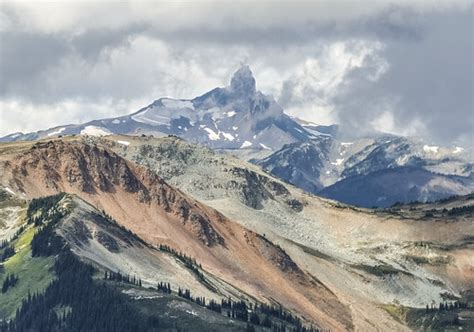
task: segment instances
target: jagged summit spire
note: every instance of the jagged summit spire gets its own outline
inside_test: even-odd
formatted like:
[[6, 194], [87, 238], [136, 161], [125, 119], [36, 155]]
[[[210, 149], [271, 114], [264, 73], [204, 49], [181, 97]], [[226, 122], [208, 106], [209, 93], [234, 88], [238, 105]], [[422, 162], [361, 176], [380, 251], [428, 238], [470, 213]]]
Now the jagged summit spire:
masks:
[[231, 80], [230, 85], [230, 90], [234, 93], [240, 95], [245, 95], [250, 96], [256, 93], [256, 82], [252, 72], [248, 65], [242, 65], [234, 74]]

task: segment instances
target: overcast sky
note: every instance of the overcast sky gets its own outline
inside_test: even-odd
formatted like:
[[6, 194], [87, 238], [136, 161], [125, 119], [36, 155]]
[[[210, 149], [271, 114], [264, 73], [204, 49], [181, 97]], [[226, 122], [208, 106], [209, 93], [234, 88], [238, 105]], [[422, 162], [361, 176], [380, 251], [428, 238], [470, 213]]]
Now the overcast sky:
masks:
[[422, 136], [432, 142], [448, 144], [472, 144], [474, 123], [473, 96], [473, 6], [471, 0], [369, 0], [347, 1], [330, 0], [306, 2], [280, 2], [192, 1], [168, 3], [146, 2], [89, 1], [75, 2], [0, 2], [0, 135], [18, 131], [24, 132], [130, 113], [160, 97], [192, 98], [218, 86], [227, 85], [231, 75], [243, 63], [249, 64], [256, 78], [258, 90], [275, 97], [289, 114], [324, 124], [341, 123], [358, 132], [373, 128], [398, 134]]

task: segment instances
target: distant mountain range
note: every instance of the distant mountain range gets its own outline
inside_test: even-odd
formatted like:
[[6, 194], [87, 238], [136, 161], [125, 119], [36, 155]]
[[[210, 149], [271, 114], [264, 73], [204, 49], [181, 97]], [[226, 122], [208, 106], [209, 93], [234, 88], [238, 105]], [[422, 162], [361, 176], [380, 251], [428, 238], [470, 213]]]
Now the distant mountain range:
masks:
[[288, 116], [273, 98], [257, 91], [255, 79], [249, 67], [243, 65], [233, 76], [228, 87], [214, 89], [201, 96], [189, 100], [181, 99], [162, 98], [130, 115], [93, 121], [83, 124], [62, 126], [27, 134], [17, 133], [2, 137], [0, 141], [34, 140], [43, 138], [81, 134], [95, 136], [114, 134], [167, 136], [174, 135], [194, 143], [204, 144], [214, 149], [228, 152], [255, 163], [284, 180], [310, 192], [347, 203], [365, 207], [388, 207], [396, 202], [425, 201], [471, 193], [474, 189], [473, 165], [469, 151], [462, 147], [440, 147], [427, 144], [417, 139], [379, 133], [347, 140], [338, 126], [323, 126]]

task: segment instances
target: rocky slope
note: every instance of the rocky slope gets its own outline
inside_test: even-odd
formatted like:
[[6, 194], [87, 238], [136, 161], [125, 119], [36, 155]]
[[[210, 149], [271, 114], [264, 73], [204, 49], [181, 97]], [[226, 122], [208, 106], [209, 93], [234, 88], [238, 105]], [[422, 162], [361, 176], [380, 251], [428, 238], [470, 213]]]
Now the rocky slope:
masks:
[[[0, 204], [14, 199], [27, 206], [28, 211], [21, 220], [20, 227], [5, 247], [0, 247], [0, 280], [5, 281], [11, 276], [15, 276], [15, 282], [6, 288], [3, 282], [0, 304], [0, 327], [3, 331], [36, 330], [39, 325], [48, 330], [74, 330], [79, 322], [81, 328], [119, 331], [135, 329], [177, 331], [182, 330], [205, 331], [212, 329], [223, 331], [247, 331], [247, 309], [253, 316], [251, 327], [257, 331], [267, 331], [258, 322], [260, 318], [275, 326], [285, 325], [301, 329], [301, 322], [283, 310], [264, 313], [263, 305], [247, 294], [207, 272], [194, 260], [170, 249], [150, 245], [80, 198], [66, 194], [44, 197], [27, 202], [7, 194], [0, 196]], [[235, 304], [246, 303], [245, 316], [237, 309], [221, 305], [222, 298]], [[5, 258], [7, 248], [14, 248], [14, 253]], [[181, 290], [191, 290], [190, 294], [184, 296]], [[56, 292], [64, 284], [67, 288]], [[45, 296], [48, 300], [43, 302], [40, 296]], [[42, 294], [31, 297], [32, 293]], [[9, 319], [9, 324], [3, 325]]]
[[[335, 202], [314, 197], [280, 181], [256, 166], [227, 155], [171, 137], [161, 139], [111, 136], [103, 139], [88, 138], [89, 144], [98, 144], [112, 150], [128, 159], [152, 169], [167, 181], [197, 199], [215, 208], [230, 218], [278, 243], [297, 262], [320, 280], [341, 298], [343, 302], [350, 305], [355, 325], [364, 330], [371, 330], [375, 326], [379, 329], [395, 329], [396, 323], [379, 308], [381, 304], [400, 304], [416, 307], [423, 307], [428, 303], [441, 301], [446, 293], [456, 297], [471, 287], [474, 279], [471, 272], [472, 262], [467, 258], [473, 249], [469, 238], [474, 232], [473, 224], [467, 216], [428, 216], [424, 213], [407, 210], [402, 216], [399, 212], [373, 211], [353, 208]], [[253, 199], [249, 201], [246, 192], [253, 192], [252, 197], [258, 197], [259, 204]], [[472, 201], [461, 201], [461, 205], [472, 205]]]
[[[383, 309], [388, 305], [401, 305], [422, 308], [427, 304], [461, 296], [473, 286], [472, 261], [472, 240], [474, 229], [471, 215], [448, 213], [450, 208], [472, 206], [472, 198], [419, 206], [401, 207], [390, 211], [357, 209], [310, 195], [275, 178], [258, 167], [228, 155], [172, 137], [158, 139], [147, 137], [108, 136], [104, 137], [63, 138], [59, 140], [1, 144], [0, 149], [1, 186], [10, 192], [9, 197], [30, 198], [64, 191], [77, 195], [89, 203], [76, 203], [81, 207], [74, 218], [66, 220], [62, 229], [77, 253], [98, 265], [111, 269], [122, 269], [142, 275], [144, 282], [152, 284], [158, 278], [176, 278], [172, 271], [176, 267], [162, 261], [161, 254], [147, 247], [129, 247], [113, 234], [109, 241], [99, 219], [87, 217], [96, 209], [104, 210], [122, 225], [130, 229], [151, 245], [166, 244], [196, 258], [213, 288], [212, 292], [185, 271], [180, 272], [180, 282], [196, 289], [198, 295], [209, 297], [226, 295], [243, 296], [266, 302], [278, 302], [321, 326], [337, 330], [401, 330], [408, 329]], [[74, 230], [86, 228], [91, 235], [85, 244], [76, 245]], [[119, 248], [122, 259], [106, 248]], [[83, 227], [75, 227], [75, 219], [83, 219]], [[13, 214], [22, 215], [20, 208]]]
[[3, 145], [1, 157], [1, 183], [20, 195], [30, 198], [64, 192], [77, 195], [99, 210], [104, 210], [122, 225], [139, 235], [146, 242], [153, 245], [165, 244], [194, 257], [210, 274], [256, 299], [266, 302], [278, 302], [321, 327], [336, 330], [352, 329], [353, 323], [349, 309], [330, 291], [313, 276], [298, 267], [284, 251], [256, 233], [230, 220], [215, 210], [197, 201], [171, 186], [150, 170], [127, 161], [104, 147], [71, 139], [44, 142]]

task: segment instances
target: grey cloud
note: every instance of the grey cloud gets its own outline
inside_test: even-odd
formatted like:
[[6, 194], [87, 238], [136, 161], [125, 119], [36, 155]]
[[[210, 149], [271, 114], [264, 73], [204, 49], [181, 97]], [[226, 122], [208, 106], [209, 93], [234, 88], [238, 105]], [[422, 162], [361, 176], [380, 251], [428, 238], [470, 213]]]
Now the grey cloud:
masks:
[[378, 115], [387, 104], [392, 106], [396, 124], [401, 128], [407, 128], [415, 118], [424, 123], [427, 131], [420, 134], [439, 142], [451, 142], [471, 133], [474, 127], [472, 61], [473, 57], [472, 30], [472, 18], [469, 12], [455, 15], [443, 14], [419, 19], [425, 20], [423, 38], [417, 41], [409, 42], [395, 41], [388, 44], [382, 55], [390, 65], [390, 70], [376, 82], [365, 81], [360, 78], [367, 74], [354, 72], [350, 80], [350, 87], [339, 96], [338, 105], [341, 120], [345, 123], [362, 127]]
[[97, 59], [105, 49], [111, 49], [119, 47], [125, 47], [129, 46], [130, 38], [144, 32], [147, 28], [147, 26], [143, 24], [130, 24], [132, 25], [119, 29], [89, 29], [71, 38], [70, 42], [72, 47], [80, 56], [89, 61], [97, 61]]
[[[436, 140], [455, 140], [470, 133], [473, 126], [472, 73], [472, 9], [465, 6], [436, 9], [422, 1], [411, 7], [404, 1], [397, 5], [383, 5], [375, 0], [356, 5], [351, 2], [330, 1], [324, 4], [288, 4], [284, 6], [213, 4], [207, 3], [156, 13], [135, 17], [122, 15], [131, 9], [128, 5], [99, 11], [109, 15], [104, 22], [91, 22], [58, 28], [54, 32], [23, 24], [12, 6], [2, 6], [3, 14], [11, 18], [10, 27], [0, 33], [0, 100], [16, 100], [25, 102], [57, 105], [66, 100], [76, 100], [87, 109], [87, 103], [99, 104], [101, 100], [152, 99], [166, 94], [181, 97], [194, 97], [186, 93], [203, 92], [213, 84], [226, 83], [231, 72], [240, 61], [247, 59], [257, 76], [270, 71], [282, 75], [275, 81], [257, 81], [257, 86], [282, 85], [274, 90], [282, 93], [277, 97], [284, 106], [306, 106], [318, 99], [331, 104], [342, 123], [354, 125], [360, 130], [387, 108], [391, 109], [397, 126], [405, 128], [414, 117], [425, 121], [427, 129], [426, 135]], [[295, 94], [295, 87], [304, 83], [291, 78], [291, 72], [307, 60], [320, 58], [322, 46], [342, 41], [349, 44], [354, 41], [381, 42], [386, 48], [367, 56], [362, 67], [347, 71], [344, 82], [333, 95], [327, 95], [316, 86], [306, 86], [304, 96]], [[378, 57], [383, 57], [390, 69], [375, 82], [369, 78], [375, 75], [380, 66]], [[148, 38], [145, 42], [137, 43], [137, 38]], [[117, 14], [118, 23], [114, 22], [114, 10]], [[89, 117], [102, 117], [97, 112]]]
[[34, 33], [23, 33], [9, 32], [0, 34], [1, 45], [0, 52], [0, 73], [2, 78], [0, 81], [0, 94], [28, 95], [30, 91], [29, 83], [35, 80], [41, 73], [46, 71], [51, 67], [57, 65], [62, 57], [66, 55], [69, 51], [69, 46], [62, 41], [58, 36], [38, 34]]

